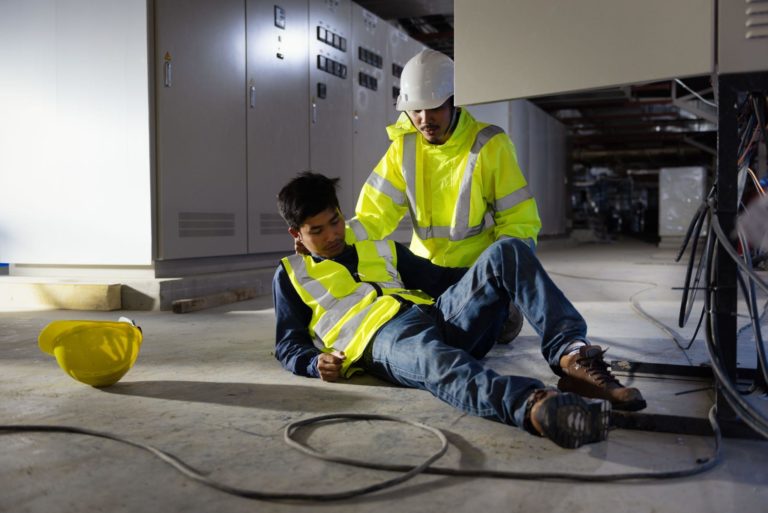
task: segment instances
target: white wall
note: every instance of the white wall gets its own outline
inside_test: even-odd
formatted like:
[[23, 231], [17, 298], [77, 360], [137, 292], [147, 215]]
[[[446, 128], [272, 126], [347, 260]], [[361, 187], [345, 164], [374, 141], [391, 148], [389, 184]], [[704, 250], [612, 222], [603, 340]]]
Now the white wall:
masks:
[[0, 187], [0, 261], [25, 264], [122, 265], [146, 265], [152, 263], [152, 237], [150, 173], [147, 23], [146, 0], [1, 0], [0, 5]]
[[469, 105], [465, 107], [472, 115], [476, 120], [495, 125], [503, 129], [506, 133], [511, 135], [509, 130], [510, 118], [510, 101], [492, 103], [477, 105]]

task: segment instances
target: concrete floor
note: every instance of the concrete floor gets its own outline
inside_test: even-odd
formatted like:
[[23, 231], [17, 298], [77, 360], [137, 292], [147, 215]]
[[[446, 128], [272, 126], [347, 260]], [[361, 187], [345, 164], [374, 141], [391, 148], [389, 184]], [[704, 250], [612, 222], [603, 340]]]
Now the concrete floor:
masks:
[[[65, 424], [112, 432], [171, 452], [216, 479], [241, 487], [300, 492], [343, 490], [390, 477], [388, 473], [358, 469], [314, 460], [283, 445], [283, 428], [291, 421], [327, 413], [344, 412], [392, 414], [444, 429], [452, 445], [436, 466], [531, 471], [566, 471], [590, 474], [681, 469], [710, 454], [712, 438], [614, 429], [608, 441], [568, 451], [508, 426], [464, 415], [424, 392], [394, 387], [364, 376], [337, 385], [295, 376], [283, 370], [273, 356], [274, 317], [269, 296], [210, 310], [181, 315], [165, 312], [120, 312], [28, 311], [0, 312], [0, 417], [2, 423]], [[768, 441], [725, 439], [722, 464], [700, 476], [672, 480], [601, 484], [420, 476], [395, 488], [356, 499], [317, 504], [256, 501], [233, 497], [188, 480], [144, 451], [102, 439], [62, 434], [5, 434], [0, 462], [0, 512], [175, 512], [304, 511], [491, 512], [697, 512], [765, 511], [768, 498]], [[670, 327], [675, 327], [681, 292], [671, 289], [683, 283], [684, 267], [672, 261], [673, 253], [643, 243], [581, 244], [549, 242], [541, 245], [539, 254], [547, 269], [589, 322], [592, 341], [611, 347], [607, 358], [697, 365], [707, 360], [701, 335], [689, 351], [682, 351], [664, 332], [632, 311], [629, 298]], [[48, 322], [58, 319], [115, 319], [120, 315], [132, 316], [144, 330], [145, 338], [137, 364], [118, 384], [106, 389], [93, 389], [69, 378], [37, 347], [36, 336]], [[344, 455], [398, 463], [417, 463], [437, 448], [437, 442], [422, 432], [390, 423], [354, 423], [311, 428], [302, 434], [313, 446]], [[624, 378], [642, 389], [649, 402], [648, 412], [704, 417], [713, 395], [704, 382], [650, 378]], [[538, 339], [528, 325], [514, 344], [492, 350], [487, 364], [503, 372], [534, 375], [553, 385], [556, 381], [538, 352]], [[754, 367], [754, 350], [748, 347], [749, 332], [743, 332], [740, 364]], [[677, 331], [684, 337], [694, 333], [692, 325]]]

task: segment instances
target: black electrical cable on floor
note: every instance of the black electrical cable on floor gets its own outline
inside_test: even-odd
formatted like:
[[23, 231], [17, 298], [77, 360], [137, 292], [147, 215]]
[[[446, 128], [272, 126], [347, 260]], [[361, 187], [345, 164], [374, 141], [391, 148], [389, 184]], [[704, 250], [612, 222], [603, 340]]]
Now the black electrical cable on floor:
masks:
[[[168, 464], [185, 476], [199, 483], [231, 495], [252, 499], [319, 502], [340, 500], [376, 492], [404, 482], [420, 474], [428, 474], [459, 477], [475, 477], [523, 480], [541, 480], [591, 482], [612, 482], [682, 478], [703, 473], [713, 468], [720, 462], [721, 444], [721, 433], [716, 420], [716, 409], [713, 405], [708, 416], [714, 435], [715, 442], [711, 457], [697, 459], [696, 466], [678, 470], [603, 474], [581, 474], [561, 472], [530, 472], [432, 467], [432, 463], [444, 455], [448, 447], [448, 441], [441, 430], [423, 424], [391, 416], [372, 414], [350, 414], [346, 413], [322, 415], [293, 422], [284, 429], [284, 442], [303, 453], [325, 461], [341, 463], [358, 467], [385, 471], [400, 472], [400, 476], [371, 485], [339, 492], [315, 493], [274, 492], [233, 486], [211, 478], [174, 455], [155, 447], [106, 432], [77, 427], [52, 425], [0, 425], [0, 434], [28, 432], [53, 432], [84, 435], [103, 438], [126, 444], [146, 451]], [[300, 428], [324, 422], [340, 420], [377, 420], [404, 423], [429, 432], [440, 441], [440, 448], [419, 465], [415, 466], [375, 463], [318, 452], [307, 445], [297, 441], [294, 436]]]
[[128, 439], [111, 433], [72, 426], [40, 425], [0, 425], [0, 433], [21, 432], [56, 432], [92, 436], [120, 442], [146, 451], [168, 464], [186, 477], [207, 486], [232, 495], [251, 499], [274, 500], [311, 501], [315, 502], [340, 500], [371, 493], [391, 487], [406, 481], [423, 472], [430, 465], [444, 454], [448, 447], [448, 440], [440, 430], [420, 423], [389, 416], [370, 414], [345, 414], [341, 413], [314, 417], [292, 423], [285, 428], [284, 439], [289, 445], [315, 457], [328, 461], [332, 461], [354, 465], [356, 461], [315, 452], [295, 440], [292, 435], [299, 427], [328, 420], [380, 420], [404, 423], [432, 433], [440, 442], [440, 448], [420, 465], [410, 467], [399, 476], [370, 485], [340, 492], [316, 493], [278, 492], [237, 487], [212, 479], [174, 455], [150, 445]]
[[[581, 474], [562, 472], [528, 472], [482, 469], [460, 469], [429, 466], [422, 473], [429, 474], [458, 477], [478, 477], [523, 480], [542, 480], [592, 482], [610, 482], [659, 479], [668, 479], [686, 477], [702, 473], [715, 467], [720, 460], [721, 432], [716, 420], [716, 406], [710, 409], [708, 416], [715, 438], [715, 446], [711, 457], [697, 459], [697, 466], [684, 469], [667, 471], [600, 474]], [[400, 465], [376, 463], [360, 460], [344, 459], [344, 463], [364, 468], [389, 471], [405, 472], [415, 468], [407, 465]], [[298, 443], [294, 447], [305, 453], [318, 458], [330, 461], [340, 461], [336, 458], [330, 458]], [[305, 425], [317, 423], [322, 417], [318, 417], [300, 421]]]

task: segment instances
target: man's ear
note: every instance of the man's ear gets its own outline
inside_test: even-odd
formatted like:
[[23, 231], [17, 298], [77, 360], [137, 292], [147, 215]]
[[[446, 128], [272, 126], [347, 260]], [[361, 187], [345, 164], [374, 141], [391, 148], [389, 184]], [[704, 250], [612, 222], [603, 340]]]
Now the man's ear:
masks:
[[297, 240], [301, 240], [300, 237], [300, 231], [292, 228], [288, 228], [288, 231], [291, 236], [295, 239]]

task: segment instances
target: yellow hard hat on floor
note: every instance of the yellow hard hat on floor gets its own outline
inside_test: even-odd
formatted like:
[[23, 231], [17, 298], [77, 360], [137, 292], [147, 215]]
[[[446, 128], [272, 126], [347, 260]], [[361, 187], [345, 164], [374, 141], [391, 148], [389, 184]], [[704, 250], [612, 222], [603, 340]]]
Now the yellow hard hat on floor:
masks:
[[55, 357], [60, 367], [74, 379], [95, 387], [106, 387], [119, 381], [133, 365], [137, 358], [142, 340], [142, 331], [129, 319], [121, 318], [120, 322], [75, 320], [55, 321], [47, 325], [40, 334], [38, 340], [40, 350]]

